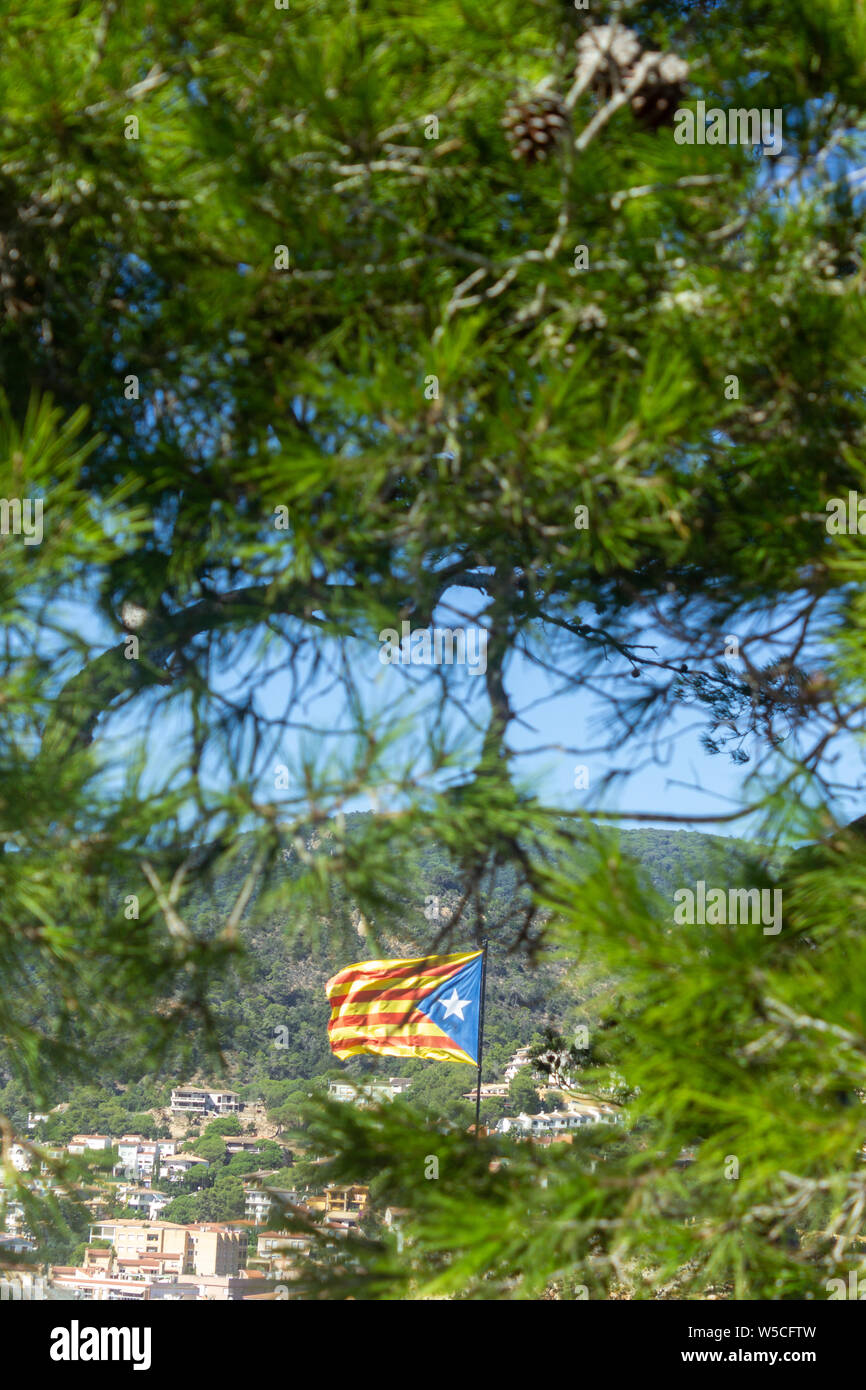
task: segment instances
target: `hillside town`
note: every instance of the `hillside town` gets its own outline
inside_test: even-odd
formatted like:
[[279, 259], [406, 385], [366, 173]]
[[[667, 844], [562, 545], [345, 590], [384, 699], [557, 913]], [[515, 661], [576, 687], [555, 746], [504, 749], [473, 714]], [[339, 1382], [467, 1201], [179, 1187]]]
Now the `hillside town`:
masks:
[[[167, 1113], [159, 1116], [172, 1137], [151, 1138], [139, 1133], [74, 1133], [62, 1147], [22, 1137], [4, 1147], [0, 1186], [0, 1298], [117, 1301], [239, 1301], [289, 1298], [306, 1261], [339, 1259], [339, 1242], [354, 1235], [383, 1231], [399, 1234], [405, 1212], [394, 1206], [374, 1210], [367, 1185], [316, 1182], [315, 1163], [304, 1168], [302, 1181], [296, 1178], [301, 1154], [291, 1151], [279, 1135], [256, 1131], [267, 1127], [260, 1110], [223, 1085], [173, 1085]], [[505, 1116], [479, 1131], [542, 1144], [571, 1141], [574, 1131], [588, 1125], [616, 1123], [620, 1117], [612, 1104], [577, 1096], [572, 1090], [541, 1086], [537, 1094], [552, 1106], [551, 1097], [563, 1097], [561, 1107]], [[27, 1196], [77, 1202], [87, 1213], [87, 1232], [73, 1263], [41, 1263], [39, 1242], [29, 1220]], [[192, 1196], [203, 1190], [213, 1165], [240, 1161], [244, 1216], [231, 1219], [179, 1221], [166, 1214], [179, 1192]], [[396, 1076], [373, 1081], [329, 1080], [327, 1096], [336, 1102], [367, 1107], [405, 1096], [410, 1080]], [[532, 1066], [528, 1048], [520, 1048], [511, 1057], [500, 1081], [482, 1085], [482, 1098], [507, 1097], [515, 1076]], [[27, 1129], [32, 1132], [50, 1120], [50, 1113], [31, 1111]]]

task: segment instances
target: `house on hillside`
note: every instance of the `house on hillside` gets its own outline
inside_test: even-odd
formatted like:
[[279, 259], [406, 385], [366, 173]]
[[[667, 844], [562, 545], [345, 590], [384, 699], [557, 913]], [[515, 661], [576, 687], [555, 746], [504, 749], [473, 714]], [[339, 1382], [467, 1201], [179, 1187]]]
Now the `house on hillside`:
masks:
[[161, 1161], [160, 1176], [170, 1182], [177, 1182], [194, 1170], [204, 1173], [210, 1166], [207, 1160], [199, 1156], [185, 1154], [181, 1155], [170, 1155]]
[[117, 1190], [119, 1203], [131, 1209], [140, 1212], [149, 1219], [156, 1218], [172, 1199], [168, 1194], [153, 1190], [149, 1188], [120, 1184]]
[[342, 1185], [328, 1184], [321, 1193], [306, 1197], [306, 1204], [311, 1211], [327, 1213], [365, 1212], [369, 1205], [369, 1187], [360, 1184]]
[[387, 1228], [392, 1229], [396, 1229], [403, 1221], [406, 1217], [410, 1216], [410, 1209], [404, 1207], [394, 1206], [389, 1206], [385, 1209], [384, 1218], [384, 1223]]
[[506, 1082], [510, 1082], [517, 1073], [524, 1067], [530, 1064], [530, 1048], [527, 1046], [519, 1049], [515, 1052], [506, 1066], [504, 1073], [504, 1078]]
[[67, 1146], [68, 1153], [72, 1155], [80, 1155], [89, 1150], [96, 1151], [106, 1151], [111, 1148], [111, 1137], [107, 1135], [92, 1134], [88, 1135], [73, 1135]]
[[177, 1141], [171, 1140], [148, 1141], [138, 1136], [125, 1135], [117, 1142], [118, 1162], [115, 1166], [114, 1172], [148, 1185], [155, 1176], [159, 1176], [161, 1163], [176, 1153]]
[[231, 1135], [225, 1135], [224, 1140], [227, 1154], [231, 1156], [241, 1153], [258, 1154], [265, 1143], [279, 1141], [270, 1141], [266, 1136], [254, 1135], [239, 1136]]
[[532, 1115], [522, 1114], [516, 1117], [506, 1117], [498, 1121], [495, 1128], [498, 1134], [512, 1134], [516, 1137], [533, 1137], [537, 1135], [548, 1135], [566, 1132], [586, 1126], [619, 1122], [619, 1116], [614, 1112], [605, 1110], [601, 1107], [593, 1108], [586, 1107], [578, 1110], [556, 1111]]
[[170, 1108], [174, 1114], [201, 1115], [212, 1113], [219, 1115], [237, 1114], [240, 1110], [240, 1099], [237, 1093], [220, 1088], [210, 1087], [179, 1086], [172, 1090]]
[[272, 1211], [275, 1207], [278, 1212], [290, 1205], [298, 1204], [299, 1195], [294, 1189], [267, 1187], [267, 1178], [273, 1174], [250, 1174], [244, 1181], [245, 1207], [245, 1217], [253, 1221], [257, 1225], [264, 1225], [269, 1219]]
[[[482, 1083], [480, 1090], [480, 1095], [482, 1100], [489, 1098], [504, 1098], [508, 1096], [509, 1092], [509, 1086], [507, 1082], [499, 1083]], [[473, 1100], [476, 1098], [476, 1089], [475, 1088], [462, 1094], [464, 1099]]]
[[411, 1086], [411, 1078], [401, 1077], [390, 1077], [387, 1082], [344, 1082], [332, 1079], [329, 1083], [328, 1093], [331, 1098], [361, 1105], [372, 1102], [388, 1101], [405, 1092]]

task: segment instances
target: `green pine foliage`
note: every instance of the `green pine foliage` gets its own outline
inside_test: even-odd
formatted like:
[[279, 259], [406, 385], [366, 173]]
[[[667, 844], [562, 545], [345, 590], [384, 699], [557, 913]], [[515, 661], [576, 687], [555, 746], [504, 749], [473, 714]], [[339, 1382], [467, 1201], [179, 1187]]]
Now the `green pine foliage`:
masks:
[[[409, 1210], [400, 1239], [376, 1227], [310, 1264], [310, 1287], [329, 1296], [590, 1297], [822, 1297], [830, 1277], [861, 1264], [866, 1031], [862, 831], [839, 828], [856, 811], [865, 673], [862, 535], [828, 530], [827, 503], [865, 486], [862, 140], [866, 123], [866, 19], [859, 0], [661, 1], [579, 11], [559, 0], [293, 1], [289, 11], [252, 0], [31, 1], [6, 4], [0, 78], [0, 544], [0, 1050], [4, 1178], [18, 1192], [7, 1151], [29, 1108], [69, 1087], [97, 1086], [72, 1114], [129, 1128], [173, 1075], [232, 1067], [323, 1155], [326, 1175], [373, 1182], [377, 1202]], [[322, 980], [330, 966], [388, 949], [459, 946], [491, 937], [490, 1069], [532, 1030], [587, 1028], [580, 1085], [621, 1105], [620, 1122], [548, 1147], [467, 1136], [462, 1096], [416, 1063], [411, 1100], [362, 1111], [326, 1100]], [[631, 27], [637, 47], [689, 65], [673, 105], [781, 112], [780, 146], [678, 141], [657, 89], [615, 93], [615, 75], [577, 78], [577, 41], [614, 19]], [[742, 799], [702, 825], [742, 835], [737, 845], [614, 829], [632, 770], [655, 758], [661, 792], [632, 822], [688, 822], [677, 796], [692, 767], [673, 750], [686, 724], [698, 726], [706, 752], [742, 768]], [[555, 798], [521, 750], [550, 742], [526, 670], [576, 702], [592, 690], [604, 713], [556, 756], [593, 765], [590, 799]], [[484, 625], [487, 668], [382, 673], [380, 632], [441, 622]], [[783, 894], [782, 929], [675, 922], [671, 895], [700, 881]], [[33, 1229], [63, 1226], [67, 1250], [84, 1236], [57, 1198], [24, 1193]], [[551, 149], [518, 149], [513, 135], [525, 110], [545, 112]], [[42, 538], [24, 535], [10, 506], [43, 503]], [[238, 1174], [209, 1189], [212, 1212], [237, 1209]], [[287, 1057], [262, 1048], [289, 1016]], [[312, 1109], [289, 1086], [313, 1078]]]

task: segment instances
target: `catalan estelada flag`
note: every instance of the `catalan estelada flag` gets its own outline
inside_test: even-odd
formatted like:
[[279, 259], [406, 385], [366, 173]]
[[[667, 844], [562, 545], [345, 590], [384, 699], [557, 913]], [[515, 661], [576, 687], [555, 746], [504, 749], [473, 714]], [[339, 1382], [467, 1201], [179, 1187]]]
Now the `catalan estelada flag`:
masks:
[[363, 962], [348, 967], [336, 974], [325, 986], [332, 1008], [329, 1029], [330, 1050], [340, 1058], [365, 1053], [456, 1061], [477, 1065], [483, 950], [469, 953]]

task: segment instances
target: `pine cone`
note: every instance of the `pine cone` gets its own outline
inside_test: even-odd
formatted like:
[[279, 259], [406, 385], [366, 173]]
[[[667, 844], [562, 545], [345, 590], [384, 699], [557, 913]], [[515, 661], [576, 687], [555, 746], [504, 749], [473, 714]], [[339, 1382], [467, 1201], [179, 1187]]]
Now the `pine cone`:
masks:
[[640, 41], [633, 31], [621, 25], [600, 25], [587, 30], [577, 42], [576, 47], [578, 58], [575, 77], [581, 79], [592, 73], [589, 88], [606, 103], [616, 91], [621, 90], [641, 53]]
[[135, 631], [143, 626], [149, 615], [147, 608], [132, 600], [124, 600], [121, 606], [121, 619], [123, 627], [128, 631]]
[[644, 56], [654, 58], [642, 88], [631, 98], [631, 106], [636, 119], [648, 129], [653, 130], [672, 122], [674, 114], [684, 97], [684, 85], [689, 73], [689, 64], [674, 54], [657, 53]]
[[560, 98], [553, 92], [538, 92], [525, 100], [513, 99], [507, 104], [502, 122], [506, 137], [512, 147], [512, 157], [530, 164], [546, 159], [548, 153], [563, 135], [568, 125], [568, 115]]
[[620, 25], [594, 27], [582, 35], [576, 46], [578, 57], [576, 78], [592, 74], [588, 87], [603, 101], [608, 101], [617, 91], [621, 91], [634, 76], [639, 61], [646, 65], [646, 75], [640, 88], [631, 99], [631, 106], [636, 119], [648, 129], [656, 129], [672, 120], [674, 112], [683, 99], [685, 82], [689, 72], [689, 64], [675, 54], [648, 51], [642, 52], [639, 39], [633, 31]]

